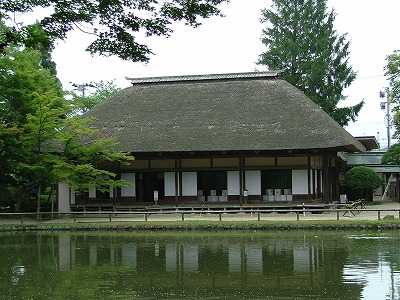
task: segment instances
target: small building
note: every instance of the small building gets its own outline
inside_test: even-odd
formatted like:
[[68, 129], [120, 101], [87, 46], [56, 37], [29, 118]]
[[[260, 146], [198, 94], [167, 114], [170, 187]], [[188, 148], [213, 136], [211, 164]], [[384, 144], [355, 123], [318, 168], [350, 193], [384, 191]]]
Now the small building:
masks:
[[302, 92], [287, 82], [278, 78], [279, 72], [251, 72], [244, 73], [144, 78], [127, 78], [133, 84], [90, 110], [88, 115], [96, 118], [92, 125], [100, 130], [102, 135], [114, 137], [119, 143], [117, 149], [132, 154], [136, 159], [129, 165], [108, 165], [119, 177], [131, 183], [130, 187], [112, 190], [108, 193], [102, 193], [94, 188], [78, 197], [68, 186], [61, 184], [59, 190], [59, 204], [65, 209], [72, 205], [104, 204], [131, 205], [153, 201], [156, 190], [160, 201], [173, 203], [179, 205], [188, 201], [233, 203], [258, 202], [309, 202], [314, 201], [329, 202], [340, 198], [339, 174], [346, 168], [342, 152], [363, 152], [366, 148], [345, 130]]

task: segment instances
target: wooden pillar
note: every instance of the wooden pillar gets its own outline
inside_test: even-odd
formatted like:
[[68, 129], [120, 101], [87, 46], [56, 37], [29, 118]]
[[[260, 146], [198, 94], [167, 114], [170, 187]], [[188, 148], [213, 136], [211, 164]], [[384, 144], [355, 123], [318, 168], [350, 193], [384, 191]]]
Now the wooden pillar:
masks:
[[316, 170], [312, 169], [311, 172], [312, 170], [312, 189], [313, 199], [315, 200], [317, 198], [316, 191], [316, 183], [315, 178], [317, 173], [318, 174]]
[[311, 176], [312, 172], [311, 171], [313, 170], [308, 169], [307, 171], [308, 181], [307, 179], [308, 193], [308, 197], [307, 195], [308, 200], [312, 199], [311, 186]]
[[334, 201], [339, 201], [340, 199], [340, 190], [339, 173], [340, 167], [337, 161], [336, 161], [335, 165], [332, 171], [333, 173], [333, 178], [332, 182], [333, 186], [333, 192], [331, 198], [331, 202]]
[[241, 156], [239, 156], [239, 174], [240, 196], [239, 201], [240, 199], [240, 205], [243, 205], [244, 203], [243, 195], [244, 185], [244, 177], [243, 170], [244, 158]]
[[397, 202], [400, 202], [400, 180], [399, 173], [396, 173], [396, 198]]
[[181, 170], [178, 172], [179, 176], [179, 195], [178, 199], [179, 203], [181, 203], [183, 199], [181, 198], [183, 197], [182, 194], [182, 172]]
[[331, 185], [330, 167], [329, 169], [330, 163], [330, 158], [329, 154], [324, 154], [323, 161], [323, 185], [324, 183], [323, 189], [323, 193], [324, 203], [328, 203], [330, 201], [331, 193]]
[[178, 175], [179, 159], [177, 158], [175, 158], [175, 167], [174, 171], [175, 177], [175, 205], [178, 206], [179, 204], [179, 173]]
[[322, 185], [323, 186], [322, 182], [323, 174], [322, 170], [318, 170], [317, 173], [317, 182], [318, 188], [317, 186], [318, 193], [318, 197], [321, 198], [322, 198], [323, 194], [323, 189]]
[[[114, 172], [116, 175], [116, 179], [119, 180], [121, 179], [120, 164], [119, 162], [114, 162], [113, 164]], [[118, 197], [117, 193], [121, 194], [120, 193], [120, 188], [114, 187], [113, 188], [113, 207], [115, 208], [117, 204], [117, 197]]]

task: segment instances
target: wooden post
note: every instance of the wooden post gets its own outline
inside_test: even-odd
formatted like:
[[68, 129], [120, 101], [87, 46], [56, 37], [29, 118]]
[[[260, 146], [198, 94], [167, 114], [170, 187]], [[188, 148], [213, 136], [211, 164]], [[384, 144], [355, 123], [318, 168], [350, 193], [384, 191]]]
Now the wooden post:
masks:
[[179, 178], [178, 171], [179, 161], [176, 157], [175, 160], [175, 168], [174, 172], [175, 176], [175, 205], [178, 206], [179, 204]]
[[396, 198], [397, 202], [400, 202], [400, 182], [399, 173], [396, 173]]
[[331, 188], [330, 171], [329, 165], [330, 167], [330, 158], [329, 154], [325, 153], [323, 157], [323, 191], [324, 203], [328, 203], [330, 200], [331, 193], [330, 192]]
[[243, 162], [244, 159], [241, 155], [239, 158], [239, 177], [240, 195], [240, 205], [243, 205], [243, 195], [244, 185]]

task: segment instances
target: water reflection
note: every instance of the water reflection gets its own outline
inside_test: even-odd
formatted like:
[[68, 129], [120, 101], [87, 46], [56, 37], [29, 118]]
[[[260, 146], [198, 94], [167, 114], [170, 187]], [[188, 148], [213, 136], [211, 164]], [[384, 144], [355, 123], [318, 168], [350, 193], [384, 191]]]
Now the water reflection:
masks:
[[322, 233], [290, 232], [170, 233], [101, 233], [97, 232], [83, 233], [35, 233], [1, 234], [0, 261], [1, 265], [0, 290], [0, 299], [166, 299], [208, 299], [212, 298], [225, 299], [234, 298], [278, 299], [399, 299], [400, 279], [398, 249], [399, 233], [358, 233], [354, 235], [347, 232]]

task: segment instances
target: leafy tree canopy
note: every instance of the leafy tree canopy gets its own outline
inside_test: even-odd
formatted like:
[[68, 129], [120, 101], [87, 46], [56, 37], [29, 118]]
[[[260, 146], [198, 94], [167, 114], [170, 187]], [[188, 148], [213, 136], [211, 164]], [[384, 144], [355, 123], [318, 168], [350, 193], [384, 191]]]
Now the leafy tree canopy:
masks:
[[90, 129], [88, 125], [92, 120], [87, 118], [68, 117], [74, 107], [63, 98], [64, 94], [57, 79], [50, 71], [41, 65], [42, 55], [37, 51], [27, 48], [22, 51], [16, 47], [5, 50], [5, 55], [0, 56], [0, 184], [0, 195], [12, 190], [17, 207], [33, 193], [37, 195], [39, 211], [41, 191], [46, 187], [51, 186], [59, 182], [65, 182], [78, 190], [86, 190], [91, 186], [95, 186], [101, 189], [109, 189], [114, 186], [123, 186], [127, 183], [120, 180], [113, 180], [114, 174], [99, 167], [99, 162], [127, 162], [132, 158], [123, 153], [115, 151], [115, 141], [108, 138], [101, 138], [98, 131]]
[[[116, 86], [113, 79], [113, 81], [106, 82], [102, 81], [90, 84], [76, 85], [78, 92], [83, 93], [80, 95], [75, 92], [71, 92], [72, 98], [71, 102], [77, 108], [74, 112], [74, 114], [78, 114], [83, 113], [89, 110], [96, 105], [109, 98], [121, 90], [122, 89]], [[87, 86], [88, 86], [94, 89], [94, 92], [90, 93], [90, 94], [86, 96], [84, 92]]]
[[400, 165], [400, 144], [394, 144], [396, 145], [392, 145], [388, 150], [382, 157], [381, 163], [385, 165]]
[[325, 0], [273, 0], [272, 9], [263, 9], [261, 22], [268, 24], [262, 34], [262, 41], [267, 49], [259, 58], [258, 64], [264, 65], [271, 70], [283, 70], [281, 77], [301, 90], [342, 126], [346, 125], [351, 121], [355, 121], [364, 103], [363, 101], [354, 106], [344, 107], [338, 107], [338, 103], [346, 98], [343, 94], [343, 89], [349, 86], [357, 76], [348, 62], [349, 48], [349, 42], [346, 42], [346, 35], [340, 35], [334, 30], [333, 25], [336, 16], [334, 10], [328, 11]]
[[[44, 7], [51, 12], [39, 22], [41, 26], [47, 34], [52, 42], [58, 39], [65, 40], [69, 31], [77, 29], [94, 36], [95, 40], [86, 49], [92, 54], [98, 54], [106, 56], [115, 55], [125, 60], [147, 62], [152, 51], [144, 44], [140, 43], [137, 39], [138, 34], [142, 33], [146, 36], [169, 36], [172, 32], [170, 25], [176, 21], [183, 21], [189, 26], [195, 27], [201, 24], [199, 19], [222, 14], [216, 5], [230, 0], [134, 0], [130, 1], [122, 0], [102, 0], [98, 1], [88, 0], [65, 1], [55, 0], [6, 0], [0, 2], [0, 18], [7, 18], [11, 21], [10, 14], [30, 12]], [[29, 29], [22, 24], [14, 24], [14, 27], [7, 31], [6, 38], [1, 41], [0, 50], [14, 41], [23, 38], [30, 39], [31, 35]]]
[[35, 108], [33, 107], [34, 93], [45, 94], [51, 91], [55, 93], [59, 98], [61, 103], [64, 93], [59, 82], [50, 72], [41, 65], [42, 59], [41, 53], [27, 48], [22, 51], [16, 47], [12, 47], [4, 50], [3, 54], [0, 58], [0, 123], [11, 125], [12, 124], [20, 124], [25, 122], [27, 114], [32, 113]]

